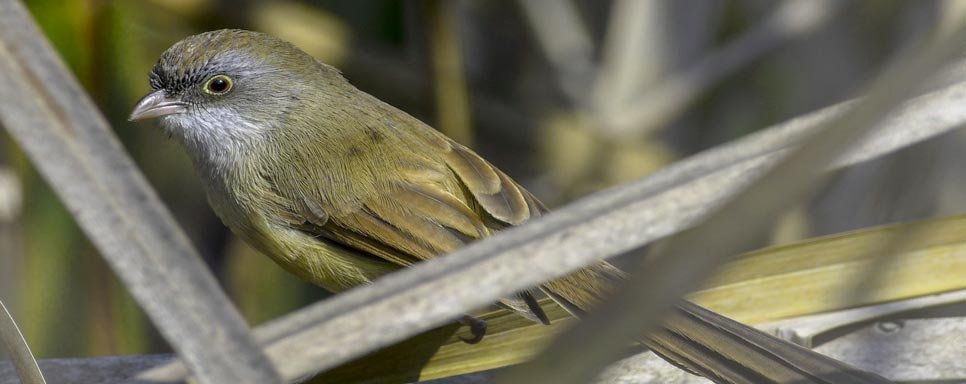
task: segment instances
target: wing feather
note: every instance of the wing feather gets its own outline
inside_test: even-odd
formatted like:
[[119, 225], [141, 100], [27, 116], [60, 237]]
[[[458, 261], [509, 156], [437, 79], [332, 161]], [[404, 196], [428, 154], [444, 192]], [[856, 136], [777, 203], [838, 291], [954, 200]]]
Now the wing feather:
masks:
[[499, 221], [512, 225], [518, 225], [530, 218], [530, 208], [521, 190], [511, 179], [473, 152], [457, 144], [452, 144], [449, 151], [444, 154], [444, 160], [459, 178], [484, 211]]
[[481, 238], [489, 232], [483, 222], [465, 203], [456, 198], [453, 194], [443, 190], [423, 185], [409, 185], [394, 194], [393, 199], [406, 206], [417, 214], [423, 217], [429, 217], [440, 224], [457, 231], [463, 235], [476, 239]]
[[463, 146], [456, 144], [452, 144], [449, 151], [444, 153], [447, 163], [459, 176], [463, 182], [471, 191], [475, 191], [483, 194], [494, 194], [499, 192], [501, 184], [500, 178], [492, 166], [480, 157]]
[[435, 220], [435, 216], [427, 217], [416, 213], [399, 205], [389, 199], [377, 199], [366, 203], [367, 208], [376, 214], [381, 220], [394, 229], [392, 238], [386, 239], [392, 243], [399, 244], [406, 242], [424, 245], [425, 249], [430, 249], [433, 253], [424, 255], [415, 255], [421, 259], [427, 259], [439, 254], [447, 253], [466, 244], [450, 229], [440, 223], [444, 220]]
[[432, 251], [410, 239], [382, 220], [373, 216], [371, 212], [360, 210], [352, 214], [331, 220], [323, 226], [310, 226], [299, 228], [307, 232], [365, 252], [402, 266], [410, 266], [422, 259], [432, 256]]

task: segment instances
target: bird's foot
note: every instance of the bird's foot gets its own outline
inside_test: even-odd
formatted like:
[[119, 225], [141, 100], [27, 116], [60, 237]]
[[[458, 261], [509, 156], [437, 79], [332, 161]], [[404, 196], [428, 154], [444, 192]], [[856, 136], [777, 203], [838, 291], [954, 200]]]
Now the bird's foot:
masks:
[[468, 315], [464, 315], [459, 320], [460, 323], [469, 327], [473, 337], [469, 338], [460, 337], [461, 340], [468, 344], [475, 344], [481, 342], [485, 335], [487, 330], [487, 324], [484, 320]]

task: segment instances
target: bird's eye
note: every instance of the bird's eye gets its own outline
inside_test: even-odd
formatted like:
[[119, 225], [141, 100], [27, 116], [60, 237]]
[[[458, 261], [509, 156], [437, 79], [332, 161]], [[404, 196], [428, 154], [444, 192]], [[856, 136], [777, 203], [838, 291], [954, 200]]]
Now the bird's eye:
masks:
[[208, 79], [204, 84], [202, 88], [205, 93], [212, 95], [222, 95], [228, 93], [231, 89], [233, 85], [233, 82], [231, 78], [225, 75], [215, 75]]

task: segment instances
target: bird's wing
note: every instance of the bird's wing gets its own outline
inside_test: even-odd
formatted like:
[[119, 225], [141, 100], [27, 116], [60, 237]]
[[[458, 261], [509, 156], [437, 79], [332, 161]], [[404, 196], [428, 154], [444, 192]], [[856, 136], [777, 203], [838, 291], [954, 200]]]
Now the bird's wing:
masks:
[[[446, 140], [441, 142], [434, 142], [448, 171], [442, 181], [431, 178], [405, 178], [364, 199], [360, 207], [347, 213], [321, 216], [323, 209], [318, 209], [310, 202], [297, 203], [293, 210], [299, 218], [299, 229], [311, 234], [402, 266], [410, 266], [417, 262], [450, 252], [506, 226], [519, 224], [532, 217], [539, 216], [545, 209], [532, 195], [490, 164], [465, 147]], [[522, 292], [515, 297], [502, 299], [500, 303], [534, 321], [548, 323], [548, 319], [530, 292]]]
[[548, 210], [528, 191], [516, 183], [505, 174], [471, 150], [460, 144], [456, 143], [434, 130], [415, 130], [427, 143], [437, 151], [447, 166], [456, 176], [462, 188], [472, 196], [471, 204], [475, 206], [477, 215], [486, 219], [488, 225], [500, 228], [512, 225], [518, 225], [530, 219], [540, 216]]
[[365, 252], [403, 266], [407, 266], [459, 248], [467, 242], [485, 236], [488, 232], [482, 221], [469, 207], [448, 191], [430, 185], [405, 183], [396, 185], [390, 190], [367, 199], [360, 208], [344, 214], [329, 218], [323, 225], [305, 225], [302, 229], [330, 240]]
[[533, 217], [541, 215], [546, 209], [527, 191], [512, 180], [508, 176], [473, 152], [459, 144], [450, 143], [441, 149], [446, 163], [458, 177], [486, 215], [506, 225], [518, 225]]

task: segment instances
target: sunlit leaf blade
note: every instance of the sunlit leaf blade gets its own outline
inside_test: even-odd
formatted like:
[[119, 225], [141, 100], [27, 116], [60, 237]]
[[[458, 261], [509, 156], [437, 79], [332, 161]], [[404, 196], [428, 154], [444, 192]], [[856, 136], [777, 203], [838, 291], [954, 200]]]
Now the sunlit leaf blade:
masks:
[[[746, 322], [755, 323], [943, 292], [966, 288], [966, 237], [966, 216], [956, 216], [911, 223], [890, 225], [829, 236], [782, 246], [768, 248], [747, 254], [726, 265], [706, 288], [693, 295], [697, 302]], [[846, 302], [841, 293], [856, 288], [855, 280], [873, 263], [882, 262], [885, 256], [890, 257], [888, 265], [879, 271], [878, 279], [890, 282], [867, 291], [862, 298]], [[903, 236], [900, 249], [889, 249], [897, 236]]]

